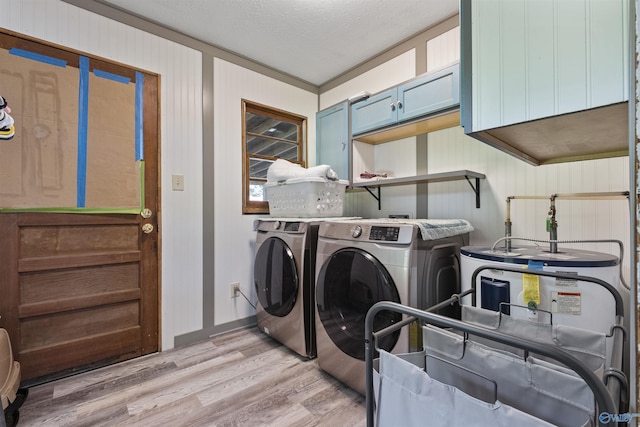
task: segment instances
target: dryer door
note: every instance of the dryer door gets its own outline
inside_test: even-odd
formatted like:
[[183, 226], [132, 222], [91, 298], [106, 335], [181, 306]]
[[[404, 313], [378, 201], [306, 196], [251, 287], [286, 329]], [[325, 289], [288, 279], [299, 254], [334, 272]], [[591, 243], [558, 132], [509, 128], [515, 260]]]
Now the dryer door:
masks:
[[283, 317], [289, 314], [295, 305], [299, 286], [299, 281], [295, 258], [289, 246], [281, 239], [274, 237], [270, 237], [263, 242], [257, 252], [254, 264], [254, 277], [256, 292], [259, 302], [265, 311], [271, 315], [279, 317]]
[[[319, 273], [316, 285], [317, 311], [321, 322], [328, 335], [337, 347], [352, 357], [364, 360], [365, 317], [370, 307], [381, 300], [401, 303], [396, 286], [384, 265], [367, 252], [356, 248], [346, 248], [335, 252], [323, 265]], [[374, 324], [375, 332], [403, 319], [401, 314], [383, 311], [377, 315]], [[399, 337], [399, 330], [381, 339], [379, 343], [381, 348], [391, 352]]]

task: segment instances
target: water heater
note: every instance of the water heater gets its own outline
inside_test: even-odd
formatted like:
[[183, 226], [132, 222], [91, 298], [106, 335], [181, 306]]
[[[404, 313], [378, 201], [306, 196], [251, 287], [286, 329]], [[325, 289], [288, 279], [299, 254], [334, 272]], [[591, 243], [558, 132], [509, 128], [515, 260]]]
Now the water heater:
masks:
[[[559, 249], [557, 253], [552, 253], [541, 247], [529, 246], [513, 248], [507, 253], [503, 250], [480, 247], [467, 246], [461, 248], [461, 287], [463, 291], [471, 288], [473, 274], [480, 266], [494, 266], [495, 268], [482, 270], [476, 277], [476, 306], [531, 320], [545, 321], [545, 316], [555, 324], [561, 324], [608, 333], [616, 320], [616, 308], [614, 298], [607, 289], [597, 284], [578, 280], [526, 275], [527, 269], [531, 269], [597, 278], [610, 284], [619, 291], [624, 301], [629, 301], [629, 291], [620, 284], [620, 259], [614, 255], [577, 249]], [[501, 271], [500, 267], [516, 268], [524, 270], [520, 273]], [[533, 299], [538, 312], [513, 306], [530, 306]], [[462, 299], [461, 304], [471, 305], [471, 296], [467, 296]]]

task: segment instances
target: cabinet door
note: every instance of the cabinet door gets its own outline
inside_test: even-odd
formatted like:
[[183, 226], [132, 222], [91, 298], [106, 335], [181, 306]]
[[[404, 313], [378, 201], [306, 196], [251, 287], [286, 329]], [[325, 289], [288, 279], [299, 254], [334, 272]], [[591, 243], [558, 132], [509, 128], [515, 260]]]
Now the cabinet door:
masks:
[[575, 112], [628, 101], [628, 0], [615, 1], [603, 0], [579, 0], [563, 2], [539, 1], [516, 2], [511, 0], [479, 1], [464, 0], [461, 4], [461, 16], [468, 15], [461, 23], [462, 39], [462, 57], [465, 62], [463, 73], [469, 92], [469, 100], [463, 100], [463, 110], [470, 109], [472, 115], [463, 124], [467, 132], [478, 131]]
[[366, 100], [352, 105], [352, 132], [354, 136], [365, 132], [371, 130], [394, 124], [397, 122], [397, 89], [396, 87], [372, 96]]
[[346, 101], [319, 112], [316, 115], [316, 164], [328, 164], [338, 175], [340, 179], [350, 179], [349, 172], [349, 163], [348, 106], [348, 102]]
[[416, 117], [423, 116], [458, 106], [460, 101], [459, 78], [459, 64], [454, 65], [415, 79], [398, 87], [398, 99], [397, 106], [398, 122], [411, 119]]

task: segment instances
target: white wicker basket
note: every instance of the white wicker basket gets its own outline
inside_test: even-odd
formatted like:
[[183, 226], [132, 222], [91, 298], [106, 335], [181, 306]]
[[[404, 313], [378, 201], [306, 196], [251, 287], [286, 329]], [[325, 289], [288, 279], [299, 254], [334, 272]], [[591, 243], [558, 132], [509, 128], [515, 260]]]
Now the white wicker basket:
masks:
[[348, 181], [344, 180], [333, 181], [318, 177], [292, 178], [284, 182], [269, 182], [265, 183], [271, 217], [338, 217], [343, 215], [343, 208], [344, 196]]

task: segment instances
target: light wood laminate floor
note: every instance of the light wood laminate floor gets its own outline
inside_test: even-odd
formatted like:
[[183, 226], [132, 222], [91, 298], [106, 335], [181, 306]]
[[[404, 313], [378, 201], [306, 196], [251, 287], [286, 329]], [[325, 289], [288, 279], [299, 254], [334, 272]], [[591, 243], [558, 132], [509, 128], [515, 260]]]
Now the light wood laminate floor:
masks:
[[299, 356], [253, 327], [227, 332], [203, 342], [135, 359], [34, 387], [20, 411], [19, 426], [277, 426], [364, 426], [366, 419], [364, 397], [339, 382], [319, 368], [317, 362]]

